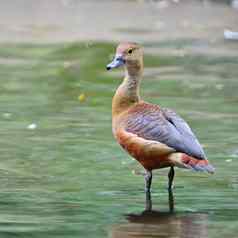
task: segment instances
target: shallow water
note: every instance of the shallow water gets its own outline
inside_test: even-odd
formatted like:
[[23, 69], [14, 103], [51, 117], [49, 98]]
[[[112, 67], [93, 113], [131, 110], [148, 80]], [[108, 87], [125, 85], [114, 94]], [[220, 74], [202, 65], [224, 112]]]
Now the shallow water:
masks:
[[[125, 153], [115, 142], [111, 133], [111, 99], [122, 74], [121, 70], [110, 73], [105, 72], [105, 67], [114, 53], [114, 44], [95, 42], [91, 44], [76, 43], [40, 45], [36, 44], [1, 44], [0, 51], [1, 108], [0, 133], [1, 172], [0, 195], [0, 237], [7, 237], [136, 237], [236, 237], [238, 230], [238, 177], [237, 173], [238, 159], [238, 106], [238, 80], [237, 57], [225, 53], [217, 55], [204, 51], [205, 43], [191, 38], [157, 43], [145, 43], [145, 60], [146, 70], [141, 92], [145, 100], [174, 109], [187, 120], [201, 141], [211, 162], [217, 168], [214, 176], [176, 169], [176, 173], [174, 197], [175, 201], [175, 213], [169, 214], [167, 188], [167, 169], [155, 171], [152, 195], [154, 213], [143, 213], [144, 207], [143, 176], [137, 174], [143, 169]], [[238, 47], [235, 43], [217, 42], [215, 47], [226, 44], [225, 49], [233, 51]], [[159, 54], [167, 51], [173, 54]]]

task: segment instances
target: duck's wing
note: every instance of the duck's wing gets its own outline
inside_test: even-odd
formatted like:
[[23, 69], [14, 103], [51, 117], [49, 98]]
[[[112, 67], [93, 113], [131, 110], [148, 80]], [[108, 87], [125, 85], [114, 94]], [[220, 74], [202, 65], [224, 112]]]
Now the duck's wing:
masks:
[[181, 136], [181, 141], [184, 145], [187, 154], [199, 159], [206, 159], [206, 157], [203, 149], [198, 140], [189, 126], [185, 120], [183, 119], [173, 111], [169, 109], [162, 109], [162, 111], [167, 121], [172, 124], [177, 131], [178, 131]]
[[179, 116], [171, 110], [167, 109], [160, 109], [159, 107], [149, 104], [142, 104], [133, 109], [128, 115], [125, 125], [125, 130], [138, 136], [144, 139], [156, 141], [164, 144], [178, 152], [181, 152], [198, 159], [206, 159], [205, 154], [199, 142], [187, 123]]

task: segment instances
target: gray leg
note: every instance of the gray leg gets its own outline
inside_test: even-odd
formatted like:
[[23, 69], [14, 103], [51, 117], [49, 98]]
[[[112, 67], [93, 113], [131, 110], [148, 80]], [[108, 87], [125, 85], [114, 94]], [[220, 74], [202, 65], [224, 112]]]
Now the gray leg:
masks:
[[152, 180], [152, 171], [146, 170], [145, 179], [145, 185], [146, 201], [146, 210], [149, 211], [152, 209], [151, 194], [151, 190], [150, 192]]
[[174, 201], [173, 190], [168, 190], [168, 194], [169, 206], [169, 210], [172, 214], [174, 211]]
[[173, 182], [175, 171], [174, 172], [174, 167], [172, 166], [171, 165], [170, 170], [168, 174], [168, 190], [172, 190], [173, 186]]
[[169, 206], [170, 212], [173, 212], [174, 210], [174, 204], [173, 189], [172, 191], [173, 187], [173, 182], [175, 171], [174, 173], [174, 169], [173, 165], [170, 169], [169, 173], [168, 174], [168, 188], [169, 202]]

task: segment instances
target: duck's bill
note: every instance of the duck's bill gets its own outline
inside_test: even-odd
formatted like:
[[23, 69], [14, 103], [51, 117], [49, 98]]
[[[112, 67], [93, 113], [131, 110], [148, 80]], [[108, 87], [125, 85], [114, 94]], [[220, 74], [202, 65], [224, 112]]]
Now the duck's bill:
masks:
[[124, 65], [125, 64], [125, 60], [123, 59], [122, 55], [116, 55], [112, 62], [107, 65], [106, 68], [108, 70], [110, 70], [114, 68], [117, 68]]

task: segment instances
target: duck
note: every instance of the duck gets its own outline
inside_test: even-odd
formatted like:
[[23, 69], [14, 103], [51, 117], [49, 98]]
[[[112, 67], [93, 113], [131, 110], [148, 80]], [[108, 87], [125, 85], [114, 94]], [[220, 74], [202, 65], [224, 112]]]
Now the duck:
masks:
[[175, 173], [175, 167], [188, 169], [194, 171], [214, 173], [215, 169], [209, 162], [201, 145], [187, 122], [174, 111], [145, 101], [140, 96], [140, 85], [143, 75], [144, 64], [143, 61], [143, 48], [140, 44], [132, 42], [124, 42], [117, 45], [115, 56], [112, 61], [106, 67], [107, 71], [115, 68], [124, 67], [125, 77], [113, 96], [112, 103], [112, 131], [116, 140], [127, 153], [141, 164], [145, 171], [144, 176], [145, 180], [146, 210], [152, 210], [151, 195], [152, 171], [158, 169], [169, 167], [168, 178], [168, 184], [169, 198], [171, 198]]

